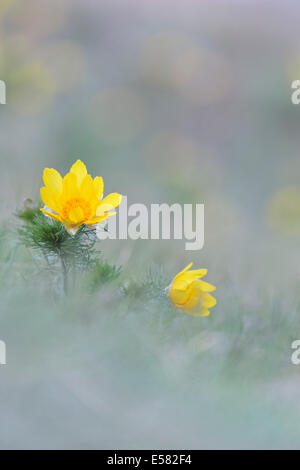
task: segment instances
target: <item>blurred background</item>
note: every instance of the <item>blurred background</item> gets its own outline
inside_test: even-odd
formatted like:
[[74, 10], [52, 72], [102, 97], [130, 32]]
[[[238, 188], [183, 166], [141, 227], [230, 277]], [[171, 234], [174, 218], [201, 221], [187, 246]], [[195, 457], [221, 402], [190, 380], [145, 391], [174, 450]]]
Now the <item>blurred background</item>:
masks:
[[[300, 338], [299, 306], [300, 194], [300, 107], [291, 104], [291, 82], [300, 78], [299, 1], [211, 0], [2, 0], [0, 6], [0, 78], [7, 84], [7, 105], [0, 105], [0, 220], [12, 232], [10, 242], [13, 246], [14, 211], [28, 198], [38, 199], [44, 167], [54, 167], [64, 174], [78, 157], [85, 162], [91, 175], [103, 175], [106, 194], [116, 191], [128, 196], [128, 203], [205, 203], [205, 248], [198, 253], [184, 252], [184, 241], [104, 241], [101, 247], [105, 255], [139, 277], [150, 263], [162, 264], [170, 279], [192, 260], [200, 267], [208, 267], [207, 280], [216, 285], [218, 304], [207, 319], [191, 318], [180, 312], [167, 326], [154, 308], [119, 317], [106, 292], [87, 304], [77, 298], [71, 304], [51, 302], [40, 286], [22, 285], [28, 269], [18, 257], [9, 262], [10, 278], [5, 285], [8, 267], [1, 270], [0, 338], [8, 343], [8, 365], [0, 370], [0, 446], [4, 448], [56, 447], [61, 448], [298, 448], [300, 411], [297, 399], [300, 369], [291, 365], [291, 341]], [[91, 312], [88, 323], [80, 321], [82, 312]]]

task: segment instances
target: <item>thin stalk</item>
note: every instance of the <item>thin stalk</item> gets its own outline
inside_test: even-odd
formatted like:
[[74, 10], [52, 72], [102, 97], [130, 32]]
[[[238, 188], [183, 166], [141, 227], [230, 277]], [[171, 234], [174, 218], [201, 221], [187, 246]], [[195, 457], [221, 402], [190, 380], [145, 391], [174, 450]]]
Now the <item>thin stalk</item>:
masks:
[[68, 271], [66, 263], [63, 255], [59, 249], [59, 256], [61, 263], [62, 267], [63, 279], [63, 290], [65, 294], [65, 296], [68, 292], [69, 285], [68, 278]]
[[50, 264], [49, 259], [48, 257], [45, 249], [42, 249], [42, 252], [45, 260], [47, 264], [49, 269], [51, 269], [51, 265]]

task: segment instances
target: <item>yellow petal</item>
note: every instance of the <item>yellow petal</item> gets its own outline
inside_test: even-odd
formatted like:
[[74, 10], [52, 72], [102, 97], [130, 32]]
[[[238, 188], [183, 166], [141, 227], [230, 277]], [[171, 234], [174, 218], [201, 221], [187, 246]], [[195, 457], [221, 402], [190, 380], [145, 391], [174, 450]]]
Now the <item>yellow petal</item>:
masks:
[[84, 213], [81, 207], [76, 207], [69, 212], [69, 219], [72, 223], [73, 224], [80, 224], [84, 219]]
[[49, 188], [44, 186], [40, 190], [40, 192], [42, 200], [46, 206], [50, 207], [53, 210], [57, 212], [59, 212], [59, 207], [60, 207], [56, 197], [54, 197], [53, 193]]
[[84, 178], [87, 174], [87, 170], [85, 165], [82, 161], [78, 159], [73, 165], [70, 170], [70, 174], [71, 173], [75, 174], [77, 178], [79, 188]]
[[106, 212], [115, 208], [119, 206], [122, 200], [122, 195], [117, 193], [111, 193], [102, 200], [100, 205], [98, 207], [96, 213], [97, 217], [102, 215]]
[[207, 293], [203, 293], [202, 296], [202, 303], [203, 307], [208, 308], [210, 308], [216, 305], [217, 301], [213, 296]]
[[98, 177], [98, 176], [94, 178], [94, 184], [95, 192], [97, 199], [101, 199], [102, 196], [104, 191], [104, 182], [102, 177]]
[[176, 290], [179, 290], [186, 291], [192, 283], [193, 281], [193, 279], [190, 280], [185, 277], [182, 274], [181, 276], [174, 280], [172, 284], [172, 288]]
[[[190, 271], [190, 273], [192, 273], [195, 278], [198, 279], [206, 275], [208, 270], [205, 268], [201, 268], [203, 269], [199, 269]], [[189, 274], [188, 272], [187, 274]]]
[[180, 274], [187, 271], [192, 267], [194, 263], [192, 261], [190, 264], [179, 273]]
[[92, 218], [87, 221], [83, 222], [87, 225], [92, 225], [101, 222], [103, 220], [104, 220], [109, 217], [117, 214], [117, 212], [110, 212], [108, 213], [107, 213], [103, 216], [99, 216]]
[[65, 202], [73, 198], [79, 197], [79, 188], [77, 182], [77, 178], [75, 174], [70, 172], [63, 179], [63, 186], [62, 201]]
[[178, 307], [184, 305], [188, 298], [189, 292], [188, 294], [188, 290], [183, 290], [171, 288], [169, 292], [169, 296], [172, 302]]
[[211, 284], [201, 280], [197, 281], [195, 281], [199, 286], [199, 288], [204, 292], [211, 292], [217, 289], [216, 288], [216, 287]]
[[188, 266], [178, 273], [174, 279], [174, 281], [179, 277], [193, 266], [193, 262], [191, 262]]
[[46, 168], [43, 174], [43, 178], [45, 185], [52, 193], [58, 197], [61, 195], [62, 191], [62, 178], [60, 174], [57, 170], [53, 169]]
[[174, 287], [179, 288], [183, 288], [183, 284], [189, 285], [191, 282], [204, 276], [207, 274], [207, 269], [201, 269], [188, 271], [193, 266], [193, 262], [192, 262], [183, 270], [176, 275], [173, 281], [173, 283]]
[[206, 275], [207, 273], [207, 269], [197, 269], [199, 270], [194, 270], [188, 271], [182, 274], [182, 277], [186, 279], [192, 281], [190, 280], [195, 280], [200, 278]]
[[105, 218], [113, 216], [117, 214], [117, 212], [115, 211], [113, 212], [112, 212], [104, 213], [106, 214], [102, 217], [100, 217], [100, 220], [104, 220]]
[[201, 277], [202, 277], [207, 273], [207, 269], [198, 269], [200, 270], [185, 271], [178, 274], [175, 278], [173, 282], [173, 287], [177, 289], [186, 289], [194, 282]]
[[202, 308], [202, 297], [204, 293], [195, 285], [193, 284], [189, 287], [187, 299], [185, 303], [182, 307], [184, 311], [188, 312], [196, 308]]
[[96, 203], [96, 197], [95, 193], [94, 182], [91, 176], [90, 175], [86, 175], [82, 181], [80, 188], [80, 196], [91, 204]]
[[103, 217], [107, 215], [113, 208], [114, 207], [110, 204], [102, 204], [97, 207], [96, 214], [99, 217]]
[[111, 193], [102, 200], [103, 205], [104, 204], [108, 204], [115, 208], [119, 206], [122, 200], [122, 195], [118, 193]]
[[52, 218], [61, 222], [62, 222], [62, 221], [61, 217], [57, 214], [53, 213], [42, 208], [40, 210]]

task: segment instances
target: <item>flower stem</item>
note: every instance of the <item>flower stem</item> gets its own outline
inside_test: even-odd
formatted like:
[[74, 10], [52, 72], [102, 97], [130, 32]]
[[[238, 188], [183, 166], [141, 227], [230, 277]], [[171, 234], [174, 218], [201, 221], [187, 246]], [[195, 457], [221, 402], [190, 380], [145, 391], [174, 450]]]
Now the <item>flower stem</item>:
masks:
[[63, 290], [65, 295], [67, 294], [68, 290], [68, 271], [64, 257], [61, 252], [60, 250], [59, 252], [59, 256], [61, 263], [62, 267], [63, 279]]

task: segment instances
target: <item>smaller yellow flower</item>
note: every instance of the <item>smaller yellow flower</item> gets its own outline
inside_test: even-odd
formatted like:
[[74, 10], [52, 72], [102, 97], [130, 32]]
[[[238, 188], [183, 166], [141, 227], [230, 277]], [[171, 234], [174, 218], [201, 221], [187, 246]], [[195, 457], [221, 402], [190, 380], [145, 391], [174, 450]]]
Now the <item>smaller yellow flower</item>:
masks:
[[169, 296], [172, 303], [186, 313], [193, 316], [207, 316], [211, 313], [209, 309], [217, 303], [216, 299], [207, 292], [215, 291], [216, 287], [199, 279], [207, 274], [207, 269], [188, 270], [192, 267], [193, 263], [190, 263], [186, 268], [177, 275], [168, 289]]
[[117, 214], [110, 211], [120, 205], [122, 199], [122, 195], [115, 193], [110, 194], [103, 199], [104, 184], [102, 178], [97, 176], [93, 179], [87, 172], [85, 164], [78, 159], [64, 178], [54, 169], [45, 168], [43, 176], [45, 186], [41, 188], [41, 197], [46, 207], [41, 210], [48, 216], [65, 224], [66, 230], [72, 235], [76, 234], [79, 227], [84, 224], [92, 226], [101, 222], [108, 217]]

